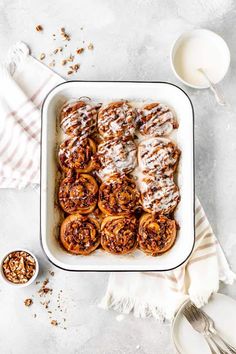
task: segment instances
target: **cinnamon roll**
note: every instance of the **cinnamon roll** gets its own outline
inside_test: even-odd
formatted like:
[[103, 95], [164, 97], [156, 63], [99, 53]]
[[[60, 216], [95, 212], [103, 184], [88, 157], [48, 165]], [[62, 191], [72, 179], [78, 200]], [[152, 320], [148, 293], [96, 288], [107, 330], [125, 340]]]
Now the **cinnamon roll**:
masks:
[[150, 213], [167, 215], [173, 212], [178, 204], [180, 199], [180, 195], [179, 190], [177, 186], [174, 182], [172, 178], [168, 177], [154, 176], [147, 176], [142, 180], [141, 185], [141, 197], [143, 208], [146, 211]]
[[99, 195], [99, 200], [98, 205], [100, 209], [104, 214], [111, 215], [128, 215], [134, 212], [138, 206], [139, 202], [139, 193], [136, 188], [136, 185], [133, 179], [129, 178], [124, 175], [116, 175], [112, 176], [100, 186]]
[[180, 151], [177, 146], [173, 142], [168, 139], [155, 138], [151, 138], [140, 143], [138, 150], [138, 156], [139, 164], [143, 172], [146, 173], [155, 172], [156, 174], [160, 174], [168, 176], [172, 176], [175, 171], [177, 167], [180, 155]]
[[137, 243], [137, 237], [138, 225], [137, 221], [135, 217], [119, 216], [107, 216], [103, 221], [101, 225], [101, 244], [104, 249], [109, 252], [116, 255], [125, 254], [129, 253], [136, 247]]
[[144, 214], [141, 218], [139, 223], [138, 242], [139, 248], [147, 254], [152, 256], [156, 256], [165, 252], [171, 249], [174, 244], [177, 235], [176, 224], [175, 220], [168, 219], [167, 217], [163, 216], [154, 217], [153, 215], [148, 214]]
[[59, 189], [59, 202], [63, 210], [68, 214], [72, 214], [77, 212], [83, 214], [87, 214], [91, 212], [95, 209], [97, 202], [98, 185], [93, 177], [87, 174], [81, 174], [70, 171], [66, 177], [66, 178], [61, 181]]
[[74, 137], [65, 140], [60, 146], [59, 151], [58, 157], [59, 159], [59, 163], [62, 169], [66, 172], [72, 168], [78, 172], [91, 172], [95, 168], [95, 164], [93, 158], [93, 157], [96, 152], [96, 145], [92, 139], [88, 138], [82, 138]]
[[100, 109], [98, 116], [98, 130], [101, 135], [105, 138], [109, 138], [125, 136], [133, 136], [134, 134], [135, 128], [136, 110], [127, 103], [127, 102], [122, 101], [118, 102], [113, 102], [104, 107]]
[[97, 220], [89, 216], [83, 216], [79, 214], [74, 214], [67, 217], [63, 222], [61, 226], [60, 235], [60, 240], [64, 248], [69, 252], [73, 254], [79, 255], [87, 255], [94, 251], [98, 247], [100, 243], [100, 226]]
[[141, 134], [143, 135], [160, 136], [164, 136], [170, 134], [172, 130], [178, 128], [178, 123], [173, 113], [168, 106], [161, 103], [151, 103], [144, 106], [139, 112], [137, 119], [137, 125], [139, 128]]
[[97, 116], [98, 106], [94, 106], [84, 100], [72, 101], [68, 102], [62, 107], [60, 119], [60, 125], [62, 129], [67, 135], [74, 136], [87, 137], [94, 133], [96, 129], [97, 120]]
[[134, 142], [130, 138], [126, 138], [114, 138], [110, 140], [101, 143], [98, 147], [97, 157], [99, 161], [100, 167], [98, 174], [102, 178], [109, 176], [116, 173], [130, 173], [135, 167], [137, 163], [136, 152], [136, 146]]

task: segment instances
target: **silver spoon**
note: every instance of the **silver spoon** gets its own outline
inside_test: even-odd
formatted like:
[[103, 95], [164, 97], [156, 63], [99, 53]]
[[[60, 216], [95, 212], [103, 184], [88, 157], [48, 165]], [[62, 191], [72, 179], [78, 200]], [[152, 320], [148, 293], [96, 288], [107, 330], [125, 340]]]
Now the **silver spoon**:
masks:
[[209, 79], [209, 77], [206, 72], [201, 68], [196, 69], [202, 74], [207, 81], [212, 92], [213, 92], [217, 102], [221, 105], [224, 106], [226, 105], [226, 102], [222, 94], [219, 89], [219, 87], [218, 89], [214, 83]]

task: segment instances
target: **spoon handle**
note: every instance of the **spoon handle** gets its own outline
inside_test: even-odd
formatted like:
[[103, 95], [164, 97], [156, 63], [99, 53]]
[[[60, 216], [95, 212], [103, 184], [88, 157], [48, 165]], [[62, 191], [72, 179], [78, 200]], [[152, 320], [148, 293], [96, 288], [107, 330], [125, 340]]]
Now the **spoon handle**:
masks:
[[226, 102], [223, 96], [223, 95], [220, 90], [218, 86], [217, 88], [216, 86], [209, 78], [206, 72], [201, 68], [199, 68], [198, 71], [204, 76], [208, 83], [210, 88], [214, 95], [219, 105], [225, 106], [226, 104]]
[[219, 105], [225, 106], [226, 104], [226, 102], [223, 96], [218, 87], [217, 87], [212, 83], [209, 81], [210, 88], [214, 95]]

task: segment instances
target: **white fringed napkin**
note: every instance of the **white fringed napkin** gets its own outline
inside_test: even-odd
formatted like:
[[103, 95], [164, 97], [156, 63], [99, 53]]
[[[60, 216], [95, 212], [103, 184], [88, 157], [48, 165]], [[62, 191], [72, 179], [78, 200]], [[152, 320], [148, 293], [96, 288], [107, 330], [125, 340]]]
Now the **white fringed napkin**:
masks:
[[[188, 297], [199, 306], [207, 302], [211, 294], [218, 291], [220, 280], [231, 285], [236, 277], [230, 269], [228, 263], [203, 211], [199, 201], [196, 201], [196, 241], [195, 248], [189, 260], [182, 266], [172, 271], [157, 273], [111, 273], [106, 294], [100, 306], [104, 308], [112, 308], [123, 313], [129, 313], [133, 311], [135, 316], [144, 317], [152, 316], [158, 319], [171, 319], [179, 305]], [[40, 107], [45, 96], [51, 88], [64, 80], [59, 76], [30, 56], [28, 47], [20, 41], [11, 49], [6, 62], [1, 68], [0, 79], [0, 188], [22, 188], [39, 184], [40, 144]]]
[[194, 249], [190, 257], [185, 264], [174, 270], [165, 272], [127, 273], [111, 273], [106, 293], [100, 305], [103, 309], [113, 309], [125, 314], [133, 312], [135, 317], [153, 317], [159, 320], [172, 319], [177, 309], [185, 300], [189, 298], [199, 307], [207, 303], [212, 293], [217, 292], [219, 288], [219, 281], [223, 281], [227, 284], [232, 284], [236, 278], [235, 274], [231, 270], [223, 252], [214, 234], [201, 205], [196, 197], [196, 222], [195, 226], [196, 230], [196, 240]]

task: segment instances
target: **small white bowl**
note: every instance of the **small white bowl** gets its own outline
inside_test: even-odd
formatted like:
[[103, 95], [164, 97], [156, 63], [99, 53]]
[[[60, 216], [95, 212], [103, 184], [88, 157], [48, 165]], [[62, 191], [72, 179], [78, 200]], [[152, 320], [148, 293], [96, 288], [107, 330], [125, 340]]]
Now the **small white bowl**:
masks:
[[[197, 29], [190, 31], [186, 32], [179, 36], [172, 46], [170, 54], [170, 60], [172, 69], [175, 75], [181, 82], [190, 87], [198, 89], [209, 88], [209, 84], [196, 85], [192, 83], [187, 81], [182, 77], [179, 71], [177, 63], [178, 55], [180, 59], [181, 52], [180, 54], [180, 49], [184, 44], [189, 43], [193, 38], [197, 38], [202, 40], [207, 41], [217, 47], [218, 50], [220, 50], [222, 60], [221, 65], [220, 72], [220, 76], [215, 84], [219, 82], [223, 79], [227, 72], [230, 64], [230, 52], [228, 46], [222, 37], [212, 31], [205, 29]], [[201, 51], [195, 55], [202, 55]], [[213, 63], [214, 59], [212, 59], [212, 64], [216, 64]]]
[[[26, 287], [33, 283], [36, 278], [37, 278], [39, 270], [39, 266], [38, 261], [35, 255], [30, 251], [26, 249], [21, 249], [17, 248], [19, 249], [12, 250], [6, 253], [2, 259], [1, 262], [1, 268], [0, 273], [3, 280], [8, 284], [15, 287], [20, 288]], [[17, 251], [24, 252], [25, 252], [32, 256], [32, 257], [35, 261], [35, 272], [31, 279], [27, 280], [29, 281], [25, 283], [14, 283], [8, 280], [5, 275], [3, 269], [3, 263], [7, 256], [12, 253]]]

